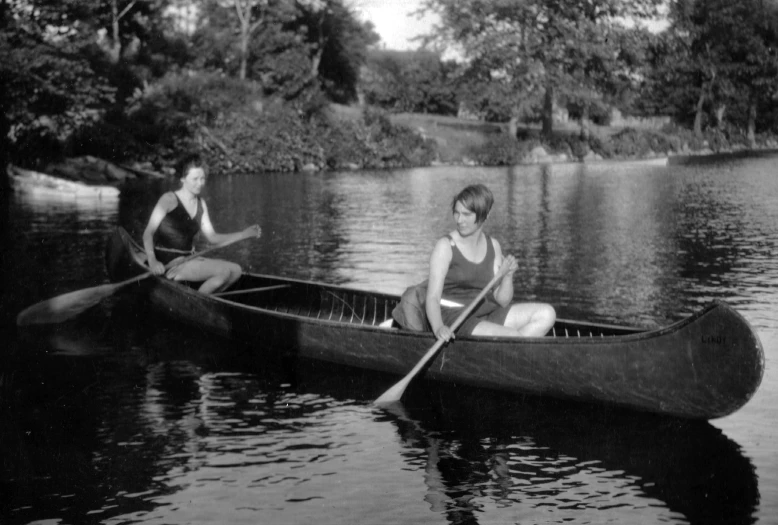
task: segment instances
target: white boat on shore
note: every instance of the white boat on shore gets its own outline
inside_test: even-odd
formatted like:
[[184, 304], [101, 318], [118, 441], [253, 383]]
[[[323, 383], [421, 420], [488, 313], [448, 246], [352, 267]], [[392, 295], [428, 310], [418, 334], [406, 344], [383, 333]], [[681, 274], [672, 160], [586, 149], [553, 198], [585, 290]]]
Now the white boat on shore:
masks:
[[7, 170], [13, 188], [17, 191], [30, 193], [55, 195], [60, 197], [114, 199], [118, 197], [120, 191], [117, 187], [109, 185], [93, 185], [49, 175], [17, 167], [9, 164]]
[[652, 157], [632, 159], [613, 159], [591, 160], [586, 161], [585, 164], [590, 165], [606, 165], [610, 164], [625, 167], [634, 166], [647, 167], [651, 166], [664, 167], [669, 165], [669, 157], [665, 156], [658, 157]]

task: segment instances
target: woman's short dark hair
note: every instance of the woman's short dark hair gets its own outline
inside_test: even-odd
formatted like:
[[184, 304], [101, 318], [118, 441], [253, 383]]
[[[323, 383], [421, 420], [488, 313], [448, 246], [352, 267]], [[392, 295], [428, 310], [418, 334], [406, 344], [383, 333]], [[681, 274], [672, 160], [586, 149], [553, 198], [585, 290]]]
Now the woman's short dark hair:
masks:
[[207, 168], [200, 153], [196, 152], [190, 152], [181, 157], [176, 164], [176, 177], [180, 179], [184, 178], [192, 168], [201, 167], [207, 175]]
[[462, 202], [465, 207], [476, 214], [476, 219], [477, 223], [482, 223], [486, 220], [494, 202], [494, 198], [492, 193], [487, 187], [482, 184], [474, 184], [466, 187], [455, 196], [451, 203], [452, 214], [455, 210], [457, 202]]

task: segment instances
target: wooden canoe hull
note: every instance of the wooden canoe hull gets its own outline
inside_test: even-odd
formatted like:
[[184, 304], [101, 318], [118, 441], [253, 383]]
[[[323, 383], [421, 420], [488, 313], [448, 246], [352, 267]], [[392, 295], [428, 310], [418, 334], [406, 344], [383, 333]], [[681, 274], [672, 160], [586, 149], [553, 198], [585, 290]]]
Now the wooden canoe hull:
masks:
[[[686, 319], [655, 331], [563, 320], [559, 320], [552, 335], [536, 338], [490, 338], [460, 337], [443, 349], [424, 373], [426, 378], [518, 393], [526, 393], [614, 405], [686, 418], [709, 419], [725, 416], [739, 409], [753, 396], [763, 377], [764, 356], [760, 341], [746, 320], [727, 304], [718, 301]], [[400, 375], [406, 374], [435, 342], [431, 334], [377, 326], [379, 322], [387, 318], [399, 297], [285, 278], [249, 274], [238, 285], [266, 290], [261, 306], [246, 304], [223, 297], [205, 296], [184, 285], [160, 278], [145, 279], [143, 286], [153, 306], [172, 318], [222, 336], [253, 343], [259, 354], [281, 348], [304, 357]], [[112, 280], [119, 280], [143, 268], [125, 260], [123, 272], [115, 260], [108, 265]], [[313, 307], [308, 306], [315, 297], [324, 298]]]

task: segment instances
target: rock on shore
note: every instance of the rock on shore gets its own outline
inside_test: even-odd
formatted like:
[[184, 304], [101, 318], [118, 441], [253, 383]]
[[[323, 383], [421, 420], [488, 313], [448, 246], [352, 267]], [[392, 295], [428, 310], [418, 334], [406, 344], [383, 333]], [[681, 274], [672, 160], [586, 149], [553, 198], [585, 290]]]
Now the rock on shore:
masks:
[[48, 165], [45, 171], [50, 175], [73, 181], [82, 182], [86, 184], [119, 186], [133, 181], [167, 177], [165, 175], [139, 167], [120, 166], [111, 162], [91, 156], [82, 156], [84, 157], [69, 158], [57, 163]]

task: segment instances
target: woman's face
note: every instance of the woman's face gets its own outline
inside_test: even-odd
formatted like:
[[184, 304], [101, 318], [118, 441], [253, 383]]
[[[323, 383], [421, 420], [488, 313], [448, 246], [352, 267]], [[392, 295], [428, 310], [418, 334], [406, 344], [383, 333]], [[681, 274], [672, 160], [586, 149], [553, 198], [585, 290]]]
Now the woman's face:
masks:
[[463, 237], [471, 235], [477, 231], [482, 226], [476, 220], [476, 214], [474, 211], [470, 210], [459, 200], [455, 205], [453, 215], [456, 225], [458, 233]]
[[206, 181], [206, 176], [202, 167], [191, 167], [187, 174], [182, 180], [182, 187], [194, 195], [199, 195]]

